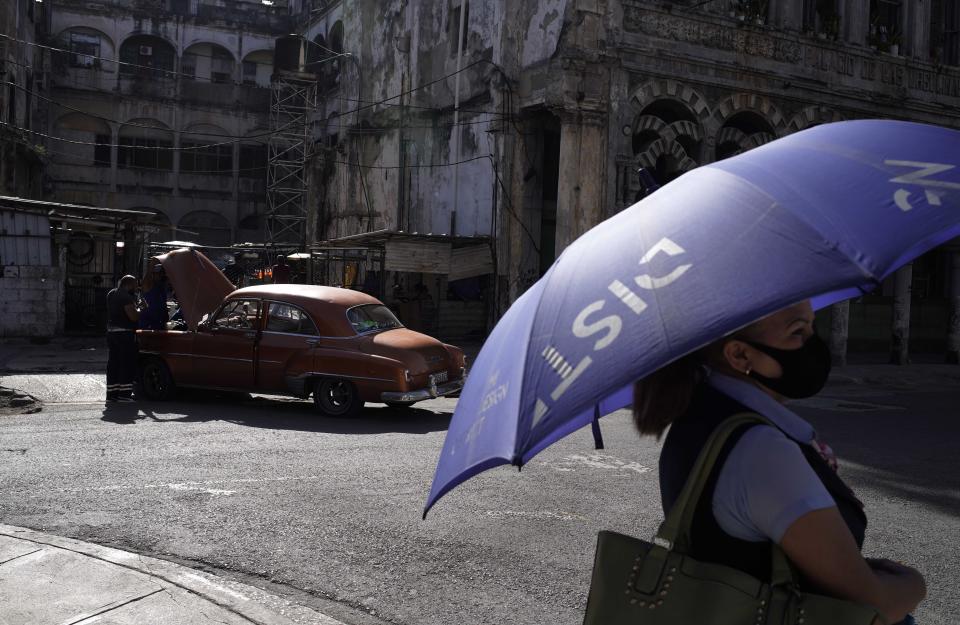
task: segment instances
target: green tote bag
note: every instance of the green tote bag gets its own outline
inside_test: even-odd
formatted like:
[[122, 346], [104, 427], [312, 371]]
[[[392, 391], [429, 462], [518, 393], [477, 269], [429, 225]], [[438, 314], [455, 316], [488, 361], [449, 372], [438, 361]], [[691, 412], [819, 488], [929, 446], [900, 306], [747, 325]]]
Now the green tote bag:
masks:
[[759, 414], [743, 413], [729, 418], [714, 432], [702, 451], [676, 503], [651, 543], [609, 531], [600, 531], [584, 625], [869, 625], [886, 622], [874, 608], [852, 602], [800, 591], [792, 567], [779, 546], [773, 545], [771, 580], [759, 580], [735, 568], [695, 560], [689, 556], [691, 527], [697, 503], [718, 457], [729, 436], [740, 427], [752, 423], [771, 424]]

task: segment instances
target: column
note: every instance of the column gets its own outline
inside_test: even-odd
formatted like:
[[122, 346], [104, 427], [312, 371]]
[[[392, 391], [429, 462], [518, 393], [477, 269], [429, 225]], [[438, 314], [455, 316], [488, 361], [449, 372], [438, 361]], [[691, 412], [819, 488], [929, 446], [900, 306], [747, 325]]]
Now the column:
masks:
[[833, 366], [842, 367], [847, 365], [847, 352], [850, 304], [848, 300], [833, 305], [830, 310], [831, 328], [829, 344]]
[[905, 2], [903, 6], [903, 43], [900, 51], [901, 55], [927, 60], [930, 54], [929, 47], [930, 29], [932, 2]]
[[912, 263], [906, 265], [897, 271], [895, 275], [895, 285], [893, 305], [893, 318], [891, 332], [891, 354], [890, 363], [900, 365], [909, 364], [909, 341], [912, 271]]
[[111, 126], [111, 163], [110, 186], [111, 193], [115, 193], [117, 190], [118, 155], [119, 133], [118, 126]]
[[841, 33], [845, 40], [853, 44], [865, 45], [869, 28], [870, 12], [869, 3], [862, 0], [838, 0], [838, 6], [841, 16]]
[[561, 112], [561, 131], [556, 229], [556, 253], [557, 257], [576, 238], [604, 219], [607, 152], [606, 148], [607, 138], [606, 115], [594, 112]]
[[950, 275], [949, 310], [947, 340], [946, 362], [950, 364], [960, 364], [960, 249], [956, 249], [950, 252]]

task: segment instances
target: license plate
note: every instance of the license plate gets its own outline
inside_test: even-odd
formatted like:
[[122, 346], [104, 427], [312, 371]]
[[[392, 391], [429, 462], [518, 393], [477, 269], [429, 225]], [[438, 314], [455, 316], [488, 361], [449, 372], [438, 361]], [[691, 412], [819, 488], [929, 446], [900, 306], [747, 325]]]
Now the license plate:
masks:
[[445, 371], [433, 374], [430, 376], [432, 384], [439, 384], [444, 383], [448, 381], [448, 372]]

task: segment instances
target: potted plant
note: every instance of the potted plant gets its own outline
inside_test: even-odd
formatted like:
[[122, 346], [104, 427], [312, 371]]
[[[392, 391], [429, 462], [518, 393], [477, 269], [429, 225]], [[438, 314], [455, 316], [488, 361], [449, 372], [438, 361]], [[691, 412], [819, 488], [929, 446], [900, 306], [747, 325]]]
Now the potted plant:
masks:
[[890, 39], [890, 43], [889, 50], [890, 54], [896, 56], [900, 56], [900, 47], [902, 44], [902, 37], [901, 33], [897, 32]]

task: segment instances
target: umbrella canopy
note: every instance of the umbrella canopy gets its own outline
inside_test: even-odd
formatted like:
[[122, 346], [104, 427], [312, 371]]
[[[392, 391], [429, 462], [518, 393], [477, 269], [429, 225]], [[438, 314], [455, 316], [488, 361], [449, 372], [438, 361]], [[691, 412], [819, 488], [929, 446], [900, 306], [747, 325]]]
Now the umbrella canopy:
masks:
[[194, 249], [177, 249], [154, 258], [163, 267], [172, 285], [184, 319], [190, 329], [195, 331], [204, 314], [212, 313], [228, 294], [235, 290], [234, 286], [214, 264], [204, 255]]
[[476, 359], [448, 430], [424, 514], [444, 493], [482, 470], [505, 463], [521, 466], [549, 444], [591, 422], [596, 411], [602, 415], [630, 404], [632, 382], [695, 350], [770, 313], [812, 297], [817, 308], [870, 291], [903, 264], [960, 234], [960, 132], [914, 123], [866, 120], [823, 125], [791, 135], [733, 158], [695, 169], [583, 235], [569, 246], [544, 276], [513, 304], [494, 329]]

